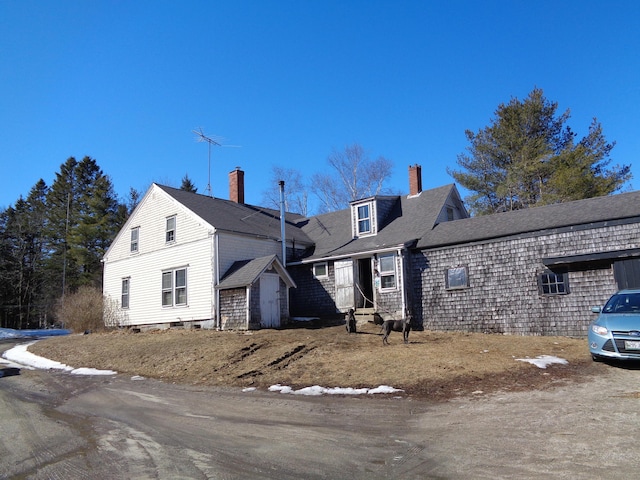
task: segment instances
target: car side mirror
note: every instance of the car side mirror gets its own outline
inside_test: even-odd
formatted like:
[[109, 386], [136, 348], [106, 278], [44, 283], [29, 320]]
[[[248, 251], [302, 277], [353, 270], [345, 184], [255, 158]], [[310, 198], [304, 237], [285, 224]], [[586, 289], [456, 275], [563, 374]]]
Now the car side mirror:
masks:
[[593, 313], [600, 313], [602, 312], [602, 308], [598, 306], [596, 307], [591, 307], [592, 314]]

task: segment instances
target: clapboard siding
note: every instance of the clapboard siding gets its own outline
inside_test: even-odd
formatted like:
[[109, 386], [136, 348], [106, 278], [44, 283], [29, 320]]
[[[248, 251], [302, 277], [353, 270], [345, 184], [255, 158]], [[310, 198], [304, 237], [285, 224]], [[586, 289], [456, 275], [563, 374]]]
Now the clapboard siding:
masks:
[[[211, 254], [211, 240], [207, 238], [186, 244], [177, 243], [169, 248], [134, 256], [126, 260], [105, 263], [104, 270], [105, 279], [104, 286], [104, 294], [120, 305], [121, 287], [122, 279], [128, 277], [130, 281], [130, 308], [122, 311], [124, 326], [133, 325], [210, 320], [213, 316], [213, 299], [212, 292], [213, 280]], [[187, 269], [187, 306], [163, 307], [161, 299], [162, 283], [162, 271], [183, 267]]]
[[[166, 218], [172, 215], [176, 215], [176, 236], [174, 244], [186, 244], [206, 238], [212, 233], [213, 229], [203, 221], [155, 185], [153, 185], [133, 213], [110, 247], [104, 261], [115, 261], [164, 249], [171, 246], [167, 244], [165, 240]], [[137, 253], [132, 253], [130, 247], [130, 229], [139, 227], [139, 245]]]
[[[149, 191], [113, 243], [104, 259], [104, 281], [103, 292], [115, 305], [120, 306], [122, 278], [130, 278], [130, 296], [128, 309], [120, 309], [122, 326], [182, 322], [207, 321], [213, 318], [213, 259], [212, 228], [154, 185]], [[162, 271], [178, 268], [187, 268], [187, 306], [162, 307]], [[165, 242], [166, 217], [176, 215], [175, 241], [170, 243]], [[133, 254], [130, 250], [130, 230], [139, 226], [139, 250]]]
[[[593, 317], [589, 307], [602, 304], [617, 289], [610, 261], [570, 267], [568, 272], [570, 293], [566, 295], [546, 296], [539, 293], [537, 279], [539, 274], [547, 269], [542, 262], [545, 257], [557, 257], [613, 251], [625, 248], [638, 248], [640, 240], [640, 227], [637, 223], [607, 227], [506, 238], [496, 241], [457, 246], [416, 252], [412, 260], [414, 298], [420, 299], [415, 312], [426, 330], [451, 330], [528, 335], [551, 335], [584, 336]], [[445, 280], [446, 269], [457, 266], [468, 266], [470, 287], [458, 290], [447, 290]]]
[[218, 247], [221, 278], [235, 262], [242, 260], [247, 260], [275, 254], [281, 261], [282, 251], [281, 243], [270, 239], [262, 238], [255, 238], [224, 232], [218, 233]]

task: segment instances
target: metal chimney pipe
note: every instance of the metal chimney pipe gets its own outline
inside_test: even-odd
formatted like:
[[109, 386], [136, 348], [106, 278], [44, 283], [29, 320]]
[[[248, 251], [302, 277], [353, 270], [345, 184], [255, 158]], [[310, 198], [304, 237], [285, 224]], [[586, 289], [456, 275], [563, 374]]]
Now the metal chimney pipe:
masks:
[[282, 263], [286, 268], [286, 245], [285, 222], [285, 193], [284, 188], [285, 182], [282, 180], [279, 181], [280, 193], [280, 216], [281, 230], [282, 252]]

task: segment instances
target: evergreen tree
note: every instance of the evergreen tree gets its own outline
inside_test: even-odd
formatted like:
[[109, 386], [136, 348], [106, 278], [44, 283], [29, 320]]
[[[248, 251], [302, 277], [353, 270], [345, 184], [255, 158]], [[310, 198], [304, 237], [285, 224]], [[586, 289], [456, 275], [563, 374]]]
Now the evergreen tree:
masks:
[[81, 285], [101, 286], [102, 276], [101, 259], [113, 238], [126, 219], [114, 193], [110, 179], [101, 170], [94, 159], [85, 156], [79, 163], [72, 156], [61, 167], [47, 196], [48, 216], [48, 237], [51, 255], [48, 260], [48, 269], [51, 275], [52, 285], [58, 284], [60, 289], [52, 289], [60, 294], [70, 291], [74, 291]]
[[594, 119], [585, 138], [576, 143], [576, 135], [566, 124], [570, 116], [569, 110], [557, 116], [558, 104], [545, 98], [542, 90], [535, 88], [523, 102], [514, 97], [508, 104], [500, 104], [491, 125], [475, 133], [467, 130], [465, 134], [469, 142], [468, 153], [459, 155], [457, 161], [462, 170], [447, 169], [448, 173], [461, 185], [473, 193], [467, 200], [473, 214], [483, 214], [610, 194], [620, 189], [631, 177], [630, 166], [618, 166], [608, 169], [610, 153], [614, 146], [606, 141], [599, 123]]
[[21, 197], [14, 207], [3, 212], [0, 229], [0, 269], [2, 276], [0, 283], [0, 301], [3, 307], [6, 323], [10, 320], [10, 326], [14, 328], [24, 328], [45, 326], [47, 305], [43, 293], [46, 287], [46, 280], [44, 265], [47, 249], [44, 236], [44, 230], [46, 219], [46, 207], [45, 203], [47, 187], [43, 180], [39, 180], [30, 192], [26, 200]]
[[180, 189], [181, 190], [193, 193], [197, 193], [197, 189], [189, 177], [186, 173], [182, 180], [182, 183]]

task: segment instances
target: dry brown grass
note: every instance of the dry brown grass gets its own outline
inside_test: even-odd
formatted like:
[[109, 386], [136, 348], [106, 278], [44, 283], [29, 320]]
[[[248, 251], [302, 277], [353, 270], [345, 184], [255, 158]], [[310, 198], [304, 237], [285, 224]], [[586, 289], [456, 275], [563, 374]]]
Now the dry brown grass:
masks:
[[[138, 375], [170, 382], [198, 385], [246, 386], [266, 387], [276, 384], [288, 385], [296, 388], [314, 385], [329, 387], [371, 387], [387, 385], [403, 389], [409, 395], [439, 399], [480, 391], [517, 390], [546, 387], [571, 378], [578, 379], [593, 371], [585, 339], [558, 337], [527, 337], [465, 333], [411, 332], [409, 345], [402, 344], [402, 333], [391, 333], [389, 346], [383, 346], [378, 326], [368, 324], [360, 327], [358, 333], [348, 335], [344, 326], [310, 329], [263, 330], [248, 332], [226, 332], [174, 329], [141, 333], [117, 332], [52, 338], [29, 347], [30, 352], [76, 367], [90, 367], [115, 370], [124, 374]], [[551, 365], [546, 370], [515, 359], [552, 354], [568, 360], [569, 365]]]

